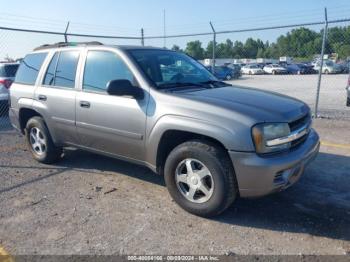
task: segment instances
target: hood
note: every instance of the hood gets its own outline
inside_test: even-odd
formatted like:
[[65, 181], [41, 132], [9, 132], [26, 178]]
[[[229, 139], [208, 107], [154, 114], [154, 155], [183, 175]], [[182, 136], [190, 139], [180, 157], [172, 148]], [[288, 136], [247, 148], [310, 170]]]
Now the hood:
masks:
[[303, 102], [299, 100], [286, 96], [271, 92], [263, 91], [257, 89], [235, 86], [226, 87], [211, 89], [207, 89], [199, 91], [182, 93], [179, 95], [189, 99], [198, 101], [223, 108], [245, 116], [250, 118], [257, 122], [288, 122], [293, 121], [308, 113], [310, 111], [308, 106]]

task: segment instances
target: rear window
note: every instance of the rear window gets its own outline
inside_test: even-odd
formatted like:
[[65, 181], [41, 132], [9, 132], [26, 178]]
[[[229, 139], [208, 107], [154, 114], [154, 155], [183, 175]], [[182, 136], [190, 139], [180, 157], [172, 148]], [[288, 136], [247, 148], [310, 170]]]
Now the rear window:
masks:
[[13, 64], [11, 65], [0, 65], [0, 77], [15, 77], [17, 70], [19, 66], [19, 64]]
[[18, 71], [16, 75], [15, 82], [23, 84], [34, 85], [39, 72], [42, 65], [47, 55], [47, 53], [33, 53], [35, 54], [30, 54], [25, 57], [21, 63], [19, 67]]

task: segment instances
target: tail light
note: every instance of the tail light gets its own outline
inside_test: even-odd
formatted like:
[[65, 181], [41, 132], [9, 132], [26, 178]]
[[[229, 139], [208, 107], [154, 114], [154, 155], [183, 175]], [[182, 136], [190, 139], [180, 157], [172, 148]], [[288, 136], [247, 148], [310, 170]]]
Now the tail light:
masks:
[[0, 80], [0, 85], [2, 85], [6, 88], [9, 89], [12, 83], [12, 81], [7, 79], [3, 80]]

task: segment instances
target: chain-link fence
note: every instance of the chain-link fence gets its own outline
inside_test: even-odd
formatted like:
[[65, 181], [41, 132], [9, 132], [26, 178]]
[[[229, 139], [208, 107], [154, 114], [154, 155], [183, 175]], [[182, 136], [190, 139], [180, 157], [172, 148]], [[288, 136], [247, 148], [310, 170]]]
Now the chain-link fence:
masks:
[[[17, 62], [36, 47], [44, 44], [61, 42], [65, 41], [76, 42], [98, 41], [105, 44], [158, 46], [185, 52], [200, 61], [219, 78], [232, 84], [277, 92], [303, 100], [311, 107], [315, 115], [336, 118], [350, 118], [350, 109], [346, 107], [346, 95], [345, 88], [349, 74], [350, 50], [350, 19], [334, 20], [328, 22], [326, 17], [324, 21], [309, 23], [238, 30], [224, 30], [208, 22], [208, 31], [201, 33], [169, 35], [147, 35], [147, 31], [142, 29], [128, 36], [96, 35], [73, 33], [67, 30], [62, 32], [55, 32], [4, 27], [0, 27], [0, 58], [8, 61], [0, 64], [1, 66]], [[8, 93], [13, 76], [6, 75], [0, 67], [0, 130], [7, 130], [11, 128], [8, 117]]]

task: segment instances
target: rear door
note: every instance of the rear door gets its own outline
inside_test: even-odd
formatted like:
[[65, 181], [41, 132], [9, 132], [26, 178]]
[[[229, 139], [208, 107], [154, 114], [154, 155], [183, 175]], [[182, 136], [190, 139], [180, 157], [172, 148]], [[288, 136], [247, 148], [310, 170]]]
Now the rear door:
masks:
[[76, 80], [77, 71], [80, 55], [80, 49], [68, 49], [61, 51], [57, 51], [51, 54], [51, 59], [43, 76], [35, 92], [35, 101], [34, 106], [44, 117], [49, 127], [51, 133], [57, 142], [66, 143], [77, 143], [77, 138], [75, 122], [75, 116]]

